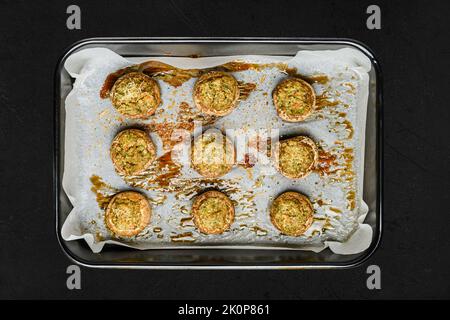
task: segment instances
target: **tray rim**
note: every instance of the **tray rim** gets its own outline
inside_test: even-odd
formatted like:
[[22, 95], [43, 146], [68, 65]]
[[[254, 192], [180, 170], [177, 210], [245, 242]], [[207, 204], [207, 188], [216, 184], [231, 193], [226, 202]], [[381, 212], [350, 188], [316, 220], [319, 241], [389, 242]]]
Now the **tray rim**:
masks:
[[[364, 263], [373, 255], [380, 245], [382, 235], [383, 215], [383, 142], [384, 134], [383, 125], [382, 74], [380, 64], [372, 50], [365, 44], [357, 40], [348, 38], [299, 37], [174, 37], [94, 37], [80, 40], [67, 47], [56, 65], [54, 77], [54, 114], [53, 124], [54, 128], [53, 177], [53, 194], [55, 209], [56, 235], [60, 248], [69, 259], [79, 265], [92, 268], [121, 269], [148, 269], [171, 270], [280, 270], [325, 269], [345, 269], [358, 267]], [[377, 179], [376, 188], [376, 206], [375, 210], [376, 220], [374, 231], [375, 235], [370, 247], [363, 252], [357, 259], [342, 263], [331, 262], [313, 263], [299, 263], [291, 265], [260, 265], [256, 264], [250, 265], [189, 265], [185, 264], [175, 265], [156, 265], [144, 264], [140, 265], [121, 263], [97, 263], [77, 257], [66, 245], [61, 236], [59, 215], [61, 210], [59, 196], [62, 189], [62, 178], [60, 174], [60, 161], [61, 157], [60, 142], [60, 84], [61, 80], [60, 73], [64, 65], [65, 60], [75, 51], [87, 45], [94, 44], [121, 44], [148, 43], [202, 43], [206, 44], [221, 43], [246, 43], [255, 44], [259, 43], [284, 44], [337, 44], [351, 46], [359, 50], [369, 58], [374, 68], [377, 86], [375, 94], [376, 98], [376, 175]]]

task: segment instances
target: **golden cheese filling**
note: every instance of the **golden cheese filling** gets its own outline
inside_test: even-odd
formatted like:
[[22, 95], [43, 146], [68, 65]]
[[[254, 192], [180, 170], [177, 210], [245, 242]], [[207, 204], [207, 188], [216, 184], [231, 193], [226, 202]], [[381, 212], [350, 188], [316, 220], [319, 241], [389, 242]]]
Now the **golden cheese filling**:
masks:
[[279, 142], [277, 166], [280, 172], [284, 175], [291, 178], [299, 178], [308, 174], [314, 167], [318, 157], [317, 148], [312, 140], [306, 137], [297, 137], [285, 140]]
[[284, 235], [297, 236], [303, 234], [309, 227], [312, 223], [313, 219], [313, 209], [311, 204], [307, 197], [297, 192], [286, 192], [278, 197], [273, 203], [270, 212], [272, 222]]
[[197, 106], [203, 112], [214, 115], [223, 115], [231, 111], [235, 106], [239, 93], [238, 83], [233, 76], [220, 72], [212, 72], [200, 77], [194, 88], [194, 99]]
[[222, 199], [216, 198], [207, 198], [200, 206], [197, 215], [197, 219], [201, 220], [201, 224], [207, 229], [220, 229], [228, 223], [228, 211], [229, 209], [227, 205]]
[[111, 90], [111, 101], [118, 112], [127, 117], [134, 118], [144, 118], [153, 114], [161, 102], [160, 94], [160, 90], [157, 82], [145, 74], [137, 72], [131, 72], [118, 79]]
[[129, 129], [123, 131], [117, 135], [112, 144], [111, 149], [111, 157], [116, 168], [121, 173], [129, 175], [139, 173], [146, 169], [156, 156], [155, 148], [153, 143], [145, 132], [137, 129]]
[[229, 172], [233, 166], [235, 158], [235, 152], [234, 147], [230, 140], [221, 134], [213, 133], [210, 134], [206, 133], [195, 139], [192, 151], [192, 160], [193, 167], [197, 172], [206, 177], [219, 177]]
[[121, 236], [132, 236], [137, 234], [142, 231], [149, 222], [151, 211], [150, 207], [144, 196], [136, 192], [126, 191], [115, 195], [108, 205], [105, 217], [107, 227], [115, 234]]
[[140, 210], [140, 201], [134, 201], [125, 198], [123, 199], [116, 200], [111, 210], [111, 222], [117, 229], [122, 230], [134, 230], [140, 226], [141, 219]]
[[307, 117], [312, 112], [315, 105], [315, 96], [314, 91], [310, 85], [301, 79], [289, 78], [279, 84], [273, 94], [274, 103], [281, 118], [288, 121], [300, 121]]
[[222, 193], [218, 191], [208, 191], [197, 197], [194, 201], [192, 214], [194, 218], [194, 222], [201, 232], [208, 234], [218, 234], [223, 232], [229, 228], [234, 218], [234, 208], [230, 199]]

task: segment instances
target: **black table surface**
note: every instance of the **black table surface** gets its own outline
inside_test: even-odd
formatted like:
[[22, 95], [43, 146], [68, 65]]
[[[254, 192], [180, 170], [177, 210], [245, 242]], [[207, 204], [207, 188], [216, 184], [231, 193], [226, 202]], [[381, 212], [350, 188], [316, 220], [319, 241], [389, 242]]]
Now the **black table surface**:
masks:
[[[449, 189], [450, 184], [449, 109], [448, 103], [450, 6], [448, 1], [291, 1], [103, 1], [12, 1], [0, 1], [0, 178], [0, 298], [42, 298], [209, 299], [250, 299], [393, 298], [450, 298], [450, 276]], [[72, 43], [85, 38], [108, 36], [235, 37], [239, 36], [270, 37], [345, 37], [362, 41], [374, 51], [381, 64], [384, 78], [384, 230], [381, 245], [375, 254], [363, 266], [346, 270], [263, 271], [186, 271], [108, 270], [82, 268], [82, 289], [69, 291], [66, 286], [66, 267], [72, 263], [62, 252], [56, 239], [52, 187], [53, 115], [54, 73], [58, 59]], [[381, 7], [382, 30], [367, 30], [366, 25], [366, 8], [373, 3]], [[66, 7], [76, 3], [81, 9], [82, 30], [66, 29]], [[366, 267], [373, 264], [381, 267], [381, 290], [368, 290], [366, 286]]]

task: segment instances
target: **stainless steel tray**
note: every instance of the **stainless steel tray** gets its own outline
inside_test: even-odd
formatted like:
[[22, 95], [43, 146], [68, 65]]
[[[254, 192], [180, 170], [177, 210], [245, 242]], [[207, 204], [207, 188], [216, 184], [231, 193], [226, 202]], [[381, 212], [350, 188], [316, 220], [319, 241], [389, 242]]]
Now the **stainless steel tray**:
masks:
[[[343, 268], [357, 266], [370, 257], [376, 249], [380, 241], [382, 220], [382, 101], [380, 67], [371, 50], [357, 41], [346, 39], [247, 38], [95, 38], [81, 41], [72, 45], [58, 62], [55, 77], [55, 114], [54, 123], [55, 127], [54, 176], [54, 196], [56, 212], [56, 229], [58, 240], [63, 250], [70, 259], [79, 264], [91, 267], [108, 268], [179, 269], [286, 269]], [[83, 241], [63, 241], [60, 233], [61, 227], [71, 208], [71, 204], [63, 190], [61, 183], [64, 164], [64, 151], [65, 99], [72, 87], [72, 79], [63, 67], [66, 58], [75, 52], [87, 48], [100, 46], [110, 49], [125, 57], [142, 56], [188, 56], [263, 55], [293, 55], [300, 50], [317, 50], [338, 49], [348, 47], [356, 48], [369, 57], [372, 63], [367, 116], [364, 185], [363, 197], [370, 209], [365, 222], [370, 225], [374, 231], [372, 244], [365, 252], [352, 255], [337, 255], [327, 249], [319, 253], [309, 251], [269, 249], [159, 249], [142, 251], [115, 246], [106, 246], [101, 253], [93, 253]]]

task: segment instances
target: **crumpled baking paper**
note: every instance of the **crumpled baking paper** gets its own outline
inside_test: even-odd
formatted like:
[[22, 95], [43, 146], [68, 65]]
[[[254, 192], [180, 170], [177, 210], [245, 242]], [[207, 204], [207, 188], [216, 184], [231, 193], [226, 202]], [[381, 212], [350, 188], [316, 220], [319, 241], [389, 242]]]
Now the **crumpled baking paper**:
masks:
[[[363, 222], [369, 209], [362, 198], [365, 128], [368, 93], [368, 73], [371, 67], [370, 60], [357, 50], [347, 49], [324, 51], [299, 51], [294, 57], [276, 56], [237, 56], [194, 58], [164, 57], [146, 57], [126, 59], [106, 48], [91, 48], [74, 53], [65, 61], [65, 68], [75, 80], [73, 88], [66, 98], [66, 107], [63, 188], [73, 206], [62, 227], [61, 234], [66, 241], [84, 239], [94, 252], [100, 252], [106, 242], [138, 249], [210, 247], [219, 248], [278, 248], [319, 252], [327, 247], [336, 254], [353, 254], [361, 252], [368, 248], [372, 240], [372, 228]], [[231, 198], [236, 201], [252, 191], [257, 195], [251, 200], [242, 201], [236, 207], [236, 218], [229, 232], [215, 236], [198, 233], [188, 216], [192, 195], [178, 195], [177, 199], [169, 192], [154, 190], [136, 189], [147, 195], [154, 203], [151, 223], [141, 234], [131, 239], [116, 239], [106, 229], [103, 221], [104, 213], [98, 206], [95, 195], [91, 190], [90, 176], [97, 175], [115, 190], [133, 190], [115, 171], [109, 157], [109, 146], [114, 136], [120, 129], [141, 123], [162, 122], [175, 118], [178, 104], [185, 102], [194, 108], [191, 91], [196, 79], [191, 79], [176, 89], [159, 79], [163, 101], [163, 114], [147, 121], [126, 120], [117, 113], [108, 99], [100, 99], [99, 91], [107, 75], [121, 68], [148, 60], [156, 60], [181, 68], [202, 68], [213, 67], [231, 61], [240, 61], [258, 63], [272, 63], [283, 62], [305, 76], [325, 75], [330, 79], [326, 84], [317, 83], [313, 85], [317, 95], [326, 94], [329, 101], [337, 101], [337, 105], [331, 108], [326, 107], [303, 123], [283, 123], [276, 114], [271, 97], [271, 93], [275, 85], [286, 76], [276, 68], [269, 68], [256, 72], [251, 70], [232, 73], [239, 81], [256, 83], [258, 88], [229, 115], [220, 119], [213, 126], [217, 128], [270, 127], [279, 129], [281, 134], [306, 134], [323, 144], [325, 149], [333, 148], [334, 140], [343, 139], [346, 147], [354, 149], [353, 169], [355, 174], [353, 189], [355, 193], [355, 209], [347, 209], [347, 202], [343, 184], [332, 182], [331, 177], [322, 177], [316, 172], [301, 180], [289, 180], [269, 168], [255, 166], [250, 174], [245, 168], [237, 167], [224, 177], [226, 181], [220, 188], [239, 189]], [[315, 206], [315, 223], [305, 234], [299, 237], [281, 236], [269, 221], [268, 206], [275, 196], [287, 189], [302, 192], [310, 197]], [[328, 111], [345, 111], [347, 119], [353, 128], [353, 138], [345, 140], [348, 128], [342, 127], [342, 119]], [[182, 176], [185, 180], [200, 178], [192, 169], [183, 167]], [[151, 137], [158, 147], [158, 157], [163, 154], [161, 142], [158, 136], [152, 132]], [[263, 183], [255, 188], [255, 182], [259, 176]], [[340, 208], [341, 213], [334, 212], [329, 208]], [[316, 203], [322, 199], [326, 204], [321, 206]]]

